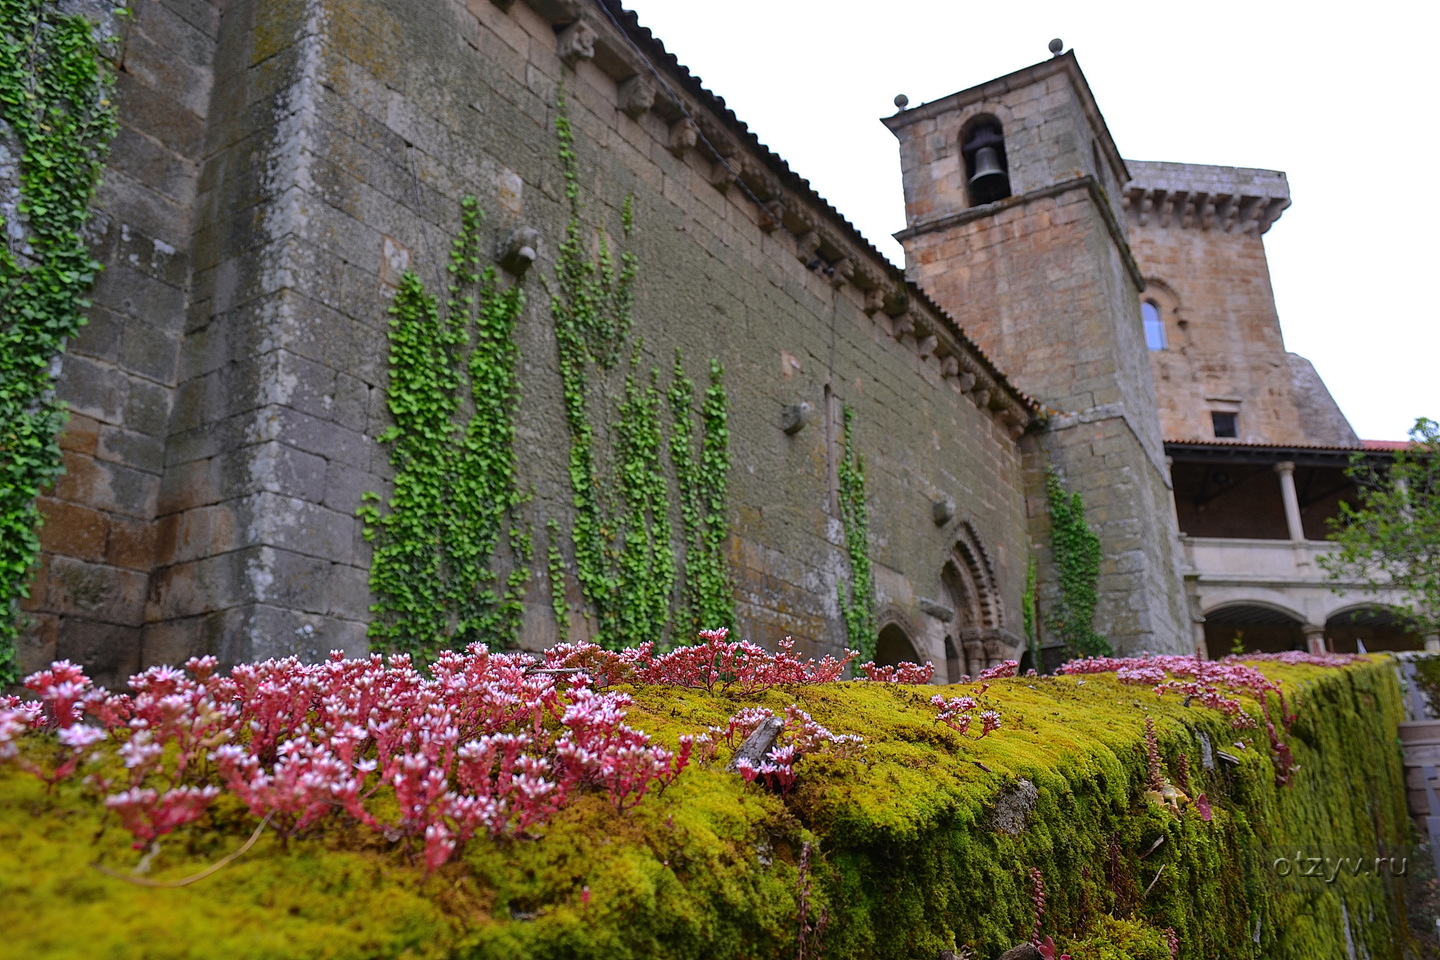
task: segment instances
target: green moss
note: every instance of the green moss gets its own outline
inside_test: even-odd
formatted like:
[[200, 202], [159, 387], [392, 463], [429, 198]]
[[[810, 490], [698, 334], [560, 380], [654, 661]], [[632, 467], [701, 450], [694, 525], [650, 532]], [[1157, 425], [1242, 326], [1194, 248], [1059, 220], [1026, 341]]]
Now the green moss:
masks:
[[[933, 689], [848, 683], [728, 699], [686, 691], [639, 688], [629, 721], [664, 742], [722, 723], [741, 705], [800, 706], [836, 733], [860, 733], [870, 745], [862, 758], [803, 760], [796, 792], [780, 798], [725, 772], [720, 761], [690, 769], [664, 793], [619, 816], [599, 797], [583, 797], [533, 839], [472, 843], [461, 858], [428, 878], [402, 847], [333, 826], [280, 847], [272, 837], [210, 879], [176, 890], [143, 889], [102, 875], [90, 863], [126, 869], [138, 855], [67, 787], [50, 796], [27, 776], [0, 776], [0, 839], [13, 866], [0, 874], [0, 913], [14, 942], [42, 955], [296, 957], [790, 957], [796, 950], [800, 850], [814, 844], [812, 916], [828, 910], [824, 957], [917, 957], [968, 944], [983, 958], [1025, 939], [1034, 925], [1029, 869], [1041, 871], [1050, 903], [1040, 928], [1076, 958], [1167, 958], [1166, 927], [1178, 934], [1182, 957], [1343, 959], [1342, 899], [1354, 939], [1375, 958], [1400, 958], [1405, 920], [1387, 883], [1368, 876], [1286, 880], [1267, 868], [1267, 852], [1326, 847], [1404, 852], [1409, 837], [1395, 730], [1402, 708], [1392, 665], [1379, 662], [1346, 670], [1263, 666], [1282, 680], [1300, 715], [1289, 738], [1300, 766], [1293, 787], [1278, 789], [1263, 733], [1232, 730], [1221, 715], [1102, 676], [1016, 679], [997, 682], [986, 695], [1003, 714], [1003, 729], [979, 742], [965, 740], [934, 720]], [[224, 807], [209, 822], [167, 840], [152, 877], [185, 876], [241, 844], [254, 822]], [[1153, 716], [1171, 781], [1180, 751], [1191, 757], [1191, 781], [1214, 805], [1209, 824], [1190, 806], [1177, 815], [1146, 799], [1143, 729]], [[993, 828], [995, 805], [1024, 777], [1038, 789], [1027, 827], [1012, 835]], [[1202, 733], [1241, 762], [1206, 770], [1200, 762]]]

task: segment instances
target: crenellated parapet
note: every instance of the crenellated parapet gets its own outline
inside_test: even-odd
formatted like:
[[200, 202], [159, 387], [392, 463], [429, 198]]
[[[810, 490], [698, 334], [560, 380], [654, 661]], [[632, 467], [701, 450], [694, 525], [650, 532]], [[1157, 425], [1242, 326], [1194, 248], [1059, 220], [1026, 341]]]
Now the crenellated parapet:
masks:
[[[933, 364], [941, 379], [991, 417], [1011, 438], [1018, 438], [1037, 420], [1038, 403], [1017, 389], [947, 313], [915, 286], [781, 158], [765, 147], [731, 111], [693, 76], [619, 3], [596, 4], [579, 0], [522, 0], [555, 28], [558, 54], [570, 66], [588, 60], [616, 84], [616, 105], [633, 120], [656, 117], [661, 147], [693, 166], [708, 185], [742, 207], [763, 232], [793, 244], [794, 257], [855, 304], [893, 339], [912, 350], [920, 362]], [[501, 9], [510, 11], [515, 0], [492, 0]]]
[[1122, 204], [1130, 225], [1264, 234], [1291, 203], [1288, 180], [1282, 171], [1167, 162], [1147, 162], [1127, 160], [1126, 165], [1133, 178], [1122, 191]]

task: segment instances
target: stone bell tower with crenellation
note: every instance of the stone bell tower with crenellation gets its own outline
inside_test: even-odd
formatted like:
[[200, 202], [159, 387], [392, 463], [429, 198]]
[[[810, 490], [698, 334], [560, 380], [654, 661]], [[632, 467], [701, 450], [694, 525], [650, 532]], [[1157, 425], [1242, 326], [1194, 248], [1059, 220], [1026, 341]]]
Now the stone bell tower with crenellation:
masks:
[[[1026, 490], [1035, 545], [1045, 551], [1049, 526], [1044, 491], [1044, 469], [1057, 468], [1067, 488], [1081, 493], [1103, 549], [1095, 627], [1121, 652], [1189, 652], [1191, 630], [1179, 564], [1179, 542], [1138, 295], [1145, 285], [1127, 242], [1120, 192], [1130, 177], [1072, 52], [884, 119], [899, 140], [908, 227], [896, 235], [905, 248], [907, 273], [954, 317], [1019, 387], [1037, 398], [1049, 413], [1048, 427], [1031, 453]], [[1039, 598], [1042, 616], [1057, 587], [1042, 583]]]

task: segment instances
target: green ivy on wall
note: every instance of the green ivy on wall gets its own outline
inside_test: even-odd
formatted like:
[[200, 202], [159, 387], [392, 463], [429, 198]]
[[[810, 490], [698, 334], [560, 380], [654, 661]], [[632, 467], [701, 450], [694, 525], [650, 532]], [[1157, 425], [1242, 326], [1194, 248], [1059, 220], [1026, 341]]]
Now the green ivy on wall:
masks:
[[670, 619], [671, 599], [676, 580], [676, 563], [671, 541], [669, 485], [662, 467], [661, 400], [658, 368], [651, 368], [647, 381], [640, 376], [641, 342], [633, 349], [619, 414], [613, 430], [617, 463], [618, 521], [616, 529], [614, 586], [604, 635], [618, 646], [628, 647], [653, 639]]
[[[377, 439], [387, 447], [395, 474], [393, 492], [382, 506], [378, 494], [367, 494], [361, 510], [366, 538], [375, 544], [369, 583], [375, 598], [370, 634], [374, 646], [425, 655], [477, 641], [504, 642], [518, 639], [522, 592], [529, 575], [530, 537], [517, 512], [525, 497], [518, 486], [514, 440], [518, 390], [514, 328], [524, 304], [523, 292], [516, 286], [501, 290], [494, 266], [481, 267], [480, 228], [483, 215], [474, 196], [462, 200], [462, 224], [448, 266], [450, 281], [444, 311], [413, 271], [404, 273], [389, 311], [390, 378], [386, 402], [396, 423]], [[510, 555], [503, 561], [510, 571], [502, 587], [497, 583], [502, 539]]]
[[859, 662], [873, 661], [878, 640], [876, 627], [873, 573], [869, 549], [869, 516], [863, 458], [855, 451], [853, 431], [854, 411], [848, 404], [843, 407], [842, 422], [842, 448], [838, 466], [839, 504], [850, 572], [848, 595], [845, 584], [836, 585], [850, 648], [859, 651]]
[[82, 232], [89, 218], [89, 210], [117, 125], [109, 95], [113, 79], [101, 63], [93, 24], [82, 16], [64, 14], [43, 0], [0, 0], [0, 132], [18, 148], [19, 198], [8, 223], [0, 214], [0, 461], [0, 684], [17, 680], [15, 645], [19, 629], [18, 602], [28, 594], [28, 581], [39, 552], [37, 495], [64, 470], [57, 435], [66, 420], [65, 407], [53, 394], [53, 370], [66, 342], [84, 323], [85, 293], [101, 266], [89, 254]]
[[729, 459], [727, 417], [728, 403], [723, 384], [723, 367], [717, 359], [710, 360], [710, 380], [699, 412], [702, 433], [698, 460], [694, 449], [694, 383], [686, 376], [680, 353], [677, 349], [671, 387], [668, 394], [673, 426], [669, 449], [680, 495], [680, 509], [685, 558], [685, 598], [690, 636], [701, 629], [735, 628], [734, 592], [724, 548], [728, 527], [726, 505]]
[[1055, 470], [1048, 470], [1046, 478], [1047, 497], [1051, 519], [1051, 547], [1060, 587], [1059, 598], [1047, 616], [1047, 625], [1058, 634], [1075, 656], [1111, 656], [1113, 651], [1106, 639], [1094, 630], [1093, 619], [1098, 599], [1097, 588], [1102, 552], [1099, 538], [1086, 522], [1084, 502], [1079, 493], [1066, 493]]
[[1040, 670], [1040, 659], [1039, 640], [1037, 628], [1037, 566], [1033, 553], [1027, 553], [1026, 575], [1024, 589], [1021, 600], [1023, 631], [1027, 648], [1031, 654], [1031, 665], [1035, 670]]
[[[700, 411], [703, 435], [698, 460], [693, 453], [693, 389], [677, 357], [674, 382], [662, 397], [658, 369], [641, 370], [642, 343], [636, 341], [612, 419], [599, 414], [611, 392], [608, 378], [629, 339], [638, 263], [634, 253], [622, 252], [618, 272], [607, 234], [601, 229], [591, 255], [580, 194], [578, 159], [563, 87], [557, 95], [556, 131], [570, 216], [556, 258], [551, 306], [566, 423], [570, 434], [569, 473], [575, 515], [571, 532], [576, 577], [584, 602], [597, 619], [595, 641], [611, 649], [667, 640], [678, 575], [669, 484], [660, 459], [665, 442], [661, 409], [667, 399], [671, 415], [670, 453], [680, 492], [686, 601], [693, 626], [733, 625], [733, 593], [722, 551], [727, 525], [725, 498], [729, 466], [726, 400], [718, 362], [712, 361], [711, 382]], [[552, 600], [562, 630], [568, 632], [568, 614], [563, 601], [563, 558], [552, 537], [549, 558]], [[634, 230], [633, 197], [626, 197], [621, 213], [622, 234], [628, 239]]]

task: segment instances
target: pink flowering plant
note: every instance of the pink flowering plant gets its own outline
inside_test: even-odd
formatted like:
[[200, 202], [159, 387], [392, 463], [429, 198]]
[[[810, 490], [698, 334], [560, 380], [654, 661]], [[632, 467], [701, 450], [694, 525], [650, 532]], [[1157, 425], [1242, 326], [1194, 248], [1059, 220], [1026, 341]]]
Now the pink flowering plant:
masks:
[[911, 662], [904, 662], [893, 665], [877, 666], [873, 661], [860, 665], [859, 670], [861, 675], [857, 680], [882, 683], [923, 685], [930, 682], [934, 673], [934, 664], [928, 661], [922, 665]]
[[583, 669], [601, 686], [623, 681], [637, 685], [668, 685], [716, 693], [746, 696], [776, 687], [810, 686], [838, 681], [857, 653], [849, 650], [844, 658], [801, 659], [794, 654], [794, 641], [787, 637], [774, 653], [748, 641], [729, 641], [727, 628], [699, 631], [699, 642], [657, 655], [651, 643], [615, 653], [586, 642], [558, 645], [545, 653], [547, 668], [559, 670]]
[[[1297, 768], [1290, 747], [1281, 740], [1280, 729], [1288, 729], [1296, 717], [1289, 709], [1280, 684], [1271, 680], [1249, 663], [1262, 662], [1329, 667], [1343, 667], [1367, 658], [1355, 655], [1315, 654], [1299, 651], [1288, 651], [1280, 653], [1231, 655], [1217, 661], [1181, 656], [1157, 656], [1142, 658], [1088, 658], [1064, 663], [1059, 672], [1069, 675], [1112, 673], [1123, 683], [1152, 687], [1156, 695], [1176, 694], [1226, 715], [1236, 729], [1252, 729], [1263, 723], [1276, 767], [1276, 780], [1281, 786], [1291, 782]], [[1243, 695], [1252, 698], [1261, 706], [1259, 721], [1243, 709], [1240, 699]], [[1272, 709], [1271, 696], [1276, 700]]]
[[[788, 639], [773, 653], [717, 630], [701, 632], [699, 643], [659, 655], [648, 645], [615, 653], [587, 643], [558, 645], [543, 656], [492, 653], [482, 645], [442, 654], [424, 671], [404, 655], [348, 660], [336, 652], [324, 663], [306, 664], [293, 658], [238, 665], [224, 676], [213, 657], [193, 658], [180, 669], [157, 666], [131, 678], [129, 693], [115, 694], [94, 686], [80, 667], [63, 660], [25, 680], [33, 699], [0, 698], [0, 760], [53, 785], [74, 778], [94, 793], [141, 849], [205, 815], [215, 801], [228, 795], [283, 836], [293, 836], [334, 817], [421, 848], [426, 866], [434, 871], [473, 838], [528, 837], [580, 794], [599, 794], [621, 813], [674, 781], [691, 762], [696, 747], [713, 756], [716, 734], [682, 738], [671, 750], [625, 722], [631, 696], [609, 688], [621, 683], [674, 686], [733, 696], [838, 681], [854, 655], [801, 660]], [[834, 735], [794, 705], [785, 712], [786, 731], [765, 760], [741, 775], [786, 791], [794, 785], [794, 763], [822, 751], [843, 756], [859, 750], [858, 738]], [[770, 712], [741, 710], [720, 735], [743, 740]]]
[[[936, 695], [931, 698], [931, 704], [939, 709], [937, 719], [962, 736], [978, 741], [1001, 727], [1001, 716], [998, 710], [987, 704], [984, 695], [989, 690], [991, 680], [1015, 676], [1017, 668], [1017, 661], [1007, 660], [982, 672], [977, 679], [978, 683], [969, 694], [951, 698]], [[967, 676], [963, 682], [970, 682]]]
[[[796, 764], [805, 758], [823, 754], [838, 758], [857, 758], [864, 750], [863, 738], [853, 735], [837, 735], [817, 722], [795, 703], [784, 711], [781, 731], [766, 754], [758, 763], [744, 757], [734, 760], [734, 769], [748, 782], [754, 782], [780, 793], [789, 793], [797, 783]], [[735, 750], [762, 725], [777, 716], [766, 708], [745, 708], [731, 717], [725, 728], [714, 728], [709, 734], [717, 743], [720, 739]]]
[[236, 666], [227, 677], [216, 674], [214, 658], [194, 658], [181, 670], [158, 666], [132, 678], [130, 694], [112, 694], [93, 686], [80, 668], [63, 661], [25, 680], [36, 699], [0, 701], [0, 759], [53, 784], [82, 772], [140, 849], [199, 817], [226, 792], [287, 836], [329, 817], [343, 817], [395, 840], [414, 837], [432, 871], [451, 858], [459, 845], [476, 836], [524, 836], [581, 793], [599, 793], [619, 811], [635, 806], [651, 790], [663, 790], [688, 764], [694, 740], [686, 737], [671, 751], [625, 723], [627, 694], [595, 691], [587, 674], [537, 671], [534, 659], [524, 654], [494, 654], [477, 644], [463, 653], [442, 653], [425, 676], [404, 656], [347, 660], [335, 653], [324, 663], [306, 665], [292, 658]]

